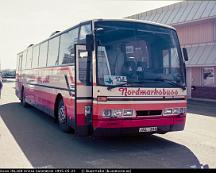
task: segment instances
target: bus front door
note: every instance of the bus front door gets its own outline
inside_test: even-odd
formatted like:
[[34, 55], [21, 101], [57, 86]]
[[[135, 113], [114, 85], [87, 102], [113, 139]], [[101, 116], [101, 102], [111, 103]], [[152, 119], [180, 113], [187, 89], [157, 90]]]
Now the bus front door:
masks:
[[79, 135], [83, 136], [87, 135], [91, 132], [92, 124], [92, 85], [91, 74], [92, 76], [91, 69], [92, 71], [91, 65], [91, 61], [92, 55], [89, 54], [86, 50], [86, 46], [84, 45], [77, 45], [79, 44], [75, 45], [75, 59], [76, 81], [75, 106], [75, 113], [76, 129], [76, 133]]

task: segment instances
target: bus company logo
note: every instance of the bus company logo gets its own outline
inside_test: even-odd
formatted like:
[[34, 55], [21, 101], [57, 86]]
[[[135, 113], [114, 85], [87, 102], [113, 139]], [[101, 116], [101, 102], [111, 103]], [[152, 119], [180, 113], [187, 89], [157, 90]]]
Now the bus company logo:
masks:
[[120, 88], [119, 87], [119, 91], [121, 92], [121, 95], [126, 96], [135, 96], [133, 95], [138, 96], [177, 96], [179, 94], [178, 91], [179, 90], [173, 89], [156, 89], [158, 88], [152, 89], [139, 89], [141, 88], [136, 89]]

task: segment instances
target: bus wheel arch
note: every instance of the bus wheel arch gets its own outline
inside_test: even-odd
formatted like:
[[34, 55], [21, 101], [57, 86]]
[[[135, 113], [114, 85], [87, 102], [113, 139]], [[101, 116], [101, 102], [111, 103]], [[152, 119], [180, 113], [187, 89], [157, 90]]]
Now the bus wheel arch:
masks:
[[69, 127], [67, 121], [67, 117], [65, 109], [64, 100], [61, 94], [58, 94], [55, 101], [54, 114], [54, 116], [56, 121], [59, 125], [61, 129], [65, 132], [71, 132], [71, 127]]

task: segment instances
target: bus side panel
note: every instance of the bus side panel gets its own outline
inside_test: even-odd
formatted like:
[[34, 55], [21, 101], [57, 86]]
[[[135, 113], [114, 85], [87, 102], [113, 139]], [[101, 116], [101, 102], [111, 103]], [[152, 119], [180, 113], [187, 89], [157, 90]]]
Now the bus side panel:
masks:
[[92, 100], [77, 100], [76, 105], [76, 114], [77, 134], [83, 136], [84, 136], [88, 135], [90, 131], [89, 131], [91, 126], [92, 126], [91, 116], [91, 112], [88, 113], [90, 114], [86, 114], [85, 109], [86, 111], [86, 106], [91, 107], [92, 105]]
[[[62, 97], [66, 108], [66, 112], [69, 119], [71, 121], [75, 122], [74, 112], [75, 102], [74, 103], [75, 98], [74, 94], [71, 92], [69, 87], [74, 85], [73, 77], [74, 79], [73, 67], [69, 66], [65, 66], [67, 67], [52, 67], [48, 68], [32, 69], [31, 71], [27, 72], [26, 73], [27, 84], [25, 86], [25, 90], [27, 97], [27, 102], [42, 111], [52, 116], [54, 116], [55, 106], [56, 100], [58, 95]], [[66, 81], [65, 76], [67, 76], [69, 86], [68, 86]]]
[[35, 74], [34, 70], [26, 70], [24, 71], [25, 77], [25, 82], [24, 86], [25, 98], [26, 102], [31, 105], [34, 105], [35, 100], [34, 95], [34, 85], [30, 85], [34, 83], [35, 83], [36, 79], [36, 75], [35, 77], [34, 72]]
[[66, 113], [68, 117], [68, 124], [73, 128], [75, 128], [75, 97], [67, 97], [69, 98], [64, 98], [64, 101], [66, 109]]
[[89, 131], [92, 125], [91, 106], [92, 108], [92, 86], [87, 86], [79, 82], [77, 83], [76, 92], [76, 133], [81, 136], [85, 136], [89, 134], [90, 131]]

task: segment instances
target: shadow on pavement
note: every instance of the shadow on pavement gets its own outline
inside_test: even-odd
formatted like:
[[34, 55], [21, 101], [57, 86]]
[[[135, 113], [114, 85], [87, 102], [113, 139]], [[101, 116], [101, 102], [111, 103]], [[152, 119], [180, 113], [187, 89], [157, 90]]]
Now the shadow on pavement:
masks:
[[216, 117], [216, 103], [210, 102], [198, 101], [192, 100], [188, 100], [188, 113], [198, 114], [200, 115], [209, 116]]
[[2, 105], [0, 108], [0, 113], [3, 120], [24, 153], [34, 168], [35, 167], [60, 167], [83, 168], [188, 168], [193, 167], [200, 168], [200, 162], [190, 149], [182, 145], [153, 135], [149, 137], [105, 137], [101, 138], [89, 137], [78, 137], [74, 135], [61, 132], [57, 124], [55, 124], [52, 118], [41, 112], [31, 107], [27, 109], [23, 108], [18, 102]]

